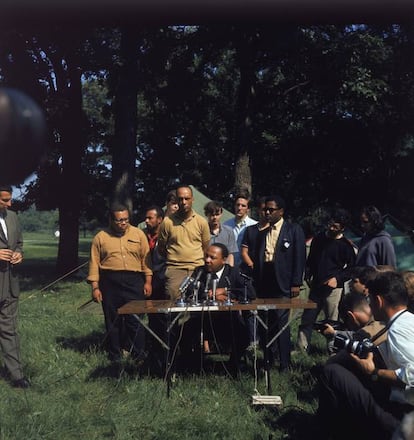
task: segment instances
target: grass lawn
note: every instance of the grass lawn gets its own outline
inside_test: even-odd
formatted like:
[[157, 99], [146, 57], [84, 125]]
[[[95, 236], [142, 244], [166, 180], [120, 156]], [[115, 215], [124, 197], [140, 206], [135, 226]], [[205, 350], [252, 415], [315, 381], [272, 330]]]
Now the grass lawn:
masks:
[[[137, 371], [125, 360], [125, 369], [120, 379], [112, 377], [103, 347], [104, 329], [100, 308], [92, 306], [79, 311], [78, 307], [90, 299], [90, 290], [84, 279], [85, 270], [78, 276], [63, 280], [45, 289], [53, 280], [54, 261], [58, 243], [52, 238], [46, 241], [25, 236], [25, 261], [21, 267], [22, 290], [19, 323], [21, 339], [21, 354], [26, 374], [33, 385], [29, 390], [12, 389], [5, 380], [0, 380], [0, 440], [23, 439], [61, 440], [72, 439], [226, 439], [309, 439], [313, 421], [312, 417], [317, 405], [316, 385], [309, 368], [325, 359], [324, 342], [321, 336], [315, 335], [314, 355], [297, 354], [293, 356], [294, 367], [291, 372], [279, 374], [276, 370], [271, 372], [272, 391], [283, 399], [283, 407], [253, 406], [251, 402], [256, 386], [260, 394], [267, 394], [263, 377], [255, 378], [251, 371], [243, 372], [238, 380], [231, 377], [218, 365], [215, 372], [207, 370], [200, 375], [178, 376], [172, 385], [168, 398], [166, 381], [151, 376], [145, 371]], [[81, 261], [86, 260], [89, 243], [87, 239], [81, 246]], [[295, 340], [297, 321], [293, 325], [292, 335]]]

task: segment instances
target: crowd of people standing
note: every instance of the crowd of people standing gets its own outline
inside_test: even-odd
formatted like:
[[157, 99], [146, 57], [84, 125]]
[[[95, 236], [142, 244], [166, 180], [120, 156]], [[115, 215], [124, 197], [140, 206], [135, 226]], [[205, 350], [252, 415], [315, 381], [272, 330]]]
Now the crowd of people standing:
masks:
[[[116, 309], [131, 299], [145, 298], [179, 300], [183, 293], [183, 282], [188, 279], [197, 280], [200, 297], [204, 300], [211, 298], [213, 281], [215, 299], [224, 302], [233, 291], [233, 300], [238, 300], [248, 281], [249, 298], [296, 298], [305, 283], [309, 288], [309, 297], [318, 308], [303, 310], [296, 347], [304, 353], [311, 351], [311, 336], [320, 312], [324, 312], [326, 325], [321, 332], [331, 341], [327, 346], [332, 358], [337, 356], [332, 351], [332, 337], [338, 333], [331, 323], [349, 324], [351, 333], [381, 318], [385, 323], [392, 318], [396, 301], [398, 312], [410, 307], [408, 290], [412, 277], [398, 273], [396, 256], [390, 235], [385, 231], [381, 214], [375, 206], [364, 206], [359, 214], [363, 236], [359, 244], [354, 243], [344, 235], [351, 218], [343, 208], [333, 210], [322, 232], [309, 240], [300, 225], [291, 221], [285, 216], [286, 202], [280, 195], [271, 195], [257, 199], [257, 221], [250, 216], [251, 200], [245, 193], [235, 197], [235, 217], [222, 224], [223, 204], [213, 200], [204, 207], [205, 218], [193, 209], [193, 191], [189, 185], [181, 185], [168, 194], [165, 211], [156, 205], [146, 209], [144, 231], [130, 224], [130, 212], [126, 206], [110, 206], [110, 223], [107, 229], [98, 233], [92, 242], [89, 275], [93, 298], [103, 304], [107, 332], [113, 335], [108, 338], [108, 351], [111, 361], [120, 362], [125, 346], [139, 362], [149, 354], [139, 322], [116, 319]], [[369, 355], [370, 362], [355, 360], [355, 353], [348, 353], [355, 367], [386, 382], [390, 391], [397, 382], [400, 388], [413, 389], [414, 361], [410, 352], [393, 340], [390, 357], [378, 367]], [[232, 345], [232, 358], [235, 366], [251, 346], [263, 346], [264, 337], [253, 313], [238, 314], [237, 319], [230, 313], [214, 322], [216, 334], [229, 336], [226, 327], [230, 319], [237, 343]], [[270, 311], [268, 337], [280, 334], [269, 349], [270, 363], [282, 372], [292, 369], [291, 354], [294, 347], [288, 323], [289, 309]], [[187, 326], [190, 330], [181, 342], [182, 366], [193, 366], [195, 348], [209, 352], [209, 333], [193, 320]], [[359, 385], [344, 391], [338, 384], [335, 367], [327, 366], [320, 377], [325, 386], [320, 402], [320, 413], [334, 405], [327, 397], [327, 388], [334, 396], [344, 393], [351, 401], [360, 390]], [[338, 411], [349, 414], [356, 410], [361, 411], [374, 423], [379, 411], [367, 414], [376, 405], [351, 407], [338, 405]], [[388, 433], [397, 427], [398, 421], [414, 402], [407, 400], [399, 413], [390, 415]], [[414, 332], [414, 326], [409, 327], [413, 315], [409, 312], [400, 322], [405, 331]], [[150, 318], [150, 325], [158, 332], [166, 326], [157, 316]], [[395, 284], [400, 291], [398, 301], [392, 298]], [[387, 342], [398, 326], [393, 326], [393, 333], [388, 326]], [[221, 338], [229, 346], [231, 341]], [[329, 365], [337, 364], [331, 359]], [[205, 339], [200, 341], [199, 334]]]

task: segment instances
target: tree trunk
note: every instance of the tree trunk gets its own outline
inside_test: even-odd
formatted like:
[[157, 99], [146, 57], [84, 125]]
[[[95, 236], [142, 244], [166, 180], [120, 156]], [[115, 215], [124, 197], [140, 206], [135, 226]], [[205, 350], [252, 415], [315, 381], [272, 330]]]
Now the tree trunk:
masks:
[[245, 194], [250, 198], [252, 191], [252, 178], [250, 166], [250, 158], [249, 153], [251, 146], [251, 128], [252, 120], [251, 116], [252, 108], [251, 110], [252, 99], [255, 95], [254, 84], [254, 50], [253, 46], [254, 36], [251, 32], [242, 29], [237, 31], [236, 43], [237, 51], [237, 59], [239, 64], [240, 76], [240, 83], [238, 93], [236, 112], [236, 134], [235, 138], [237, 155], [235, 173], [235, 195], [240, 194]]
[[123, 203], [126, 203], [132, 213], [132, 197], [135, 191], [135, 180], [136, 160], [137, 154], [136, 147], [137, 125], [137, 111], [138, 61], [137, 44], [138, 36], [136, 31], [127, 28], [122, 31], [121, 42], [121, 62], [114, 102], [115, 128], [114, 143], [112, 147], [112, 174], [114, 186], [114, 192], [111, 197]]
[[81, 161], [83, 149], [82, 98], [81, 71], [77, 64], [68, 59], [67, 76], [67, 84], [63, 92], [64, 96], [65, 110], [63, 113], [61, 132], [62, 154], [61, 195], [58, 203], [60, 235], [57, 262], [57, 271], [60, 276], [78, 267], [79, 223], [82, 189], [82, 182]]

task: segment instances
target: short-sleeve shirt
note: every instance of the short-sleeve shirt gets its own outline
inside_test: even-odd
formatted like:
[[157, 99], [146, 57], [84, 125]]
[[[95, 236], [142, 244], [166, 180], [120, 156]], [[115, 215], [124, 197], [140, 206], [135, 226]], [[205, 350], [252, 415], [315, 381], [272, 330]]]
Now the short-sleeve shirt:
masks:
[[246, 216], [241, 223], [237, 223], [234, 217], [226, 221], [223, 225], [230, 227], [233, 231], [236, 241], [238, 247], [238, 251], [234, 253], [235, 267], [241, 263], [241, 254], [240, 254], [244, 232], [247, 227], [257, 224], [258, 222], [248, 216]]
[[208, 223], [203, 217], [193, 211], [189, 219], [184, 220], [177, 214], [165, 218], [160, 227], [159, 238], [159, 245], [166, 248], [166, 260], [167, 266], [172, 266], [183, 269], [194, 270], [196, 267], [204, 265], [204, 249], [206, 249], [210, 241], [210, 232]]
[[225, 225], [221, 225], [218, 235], [210, 234], [210, 244], [220, 243], [224, 244], [227, 248], [230, 254], [234, 254], [234, 253], [238, 252], [238, 247], [232, 229]]

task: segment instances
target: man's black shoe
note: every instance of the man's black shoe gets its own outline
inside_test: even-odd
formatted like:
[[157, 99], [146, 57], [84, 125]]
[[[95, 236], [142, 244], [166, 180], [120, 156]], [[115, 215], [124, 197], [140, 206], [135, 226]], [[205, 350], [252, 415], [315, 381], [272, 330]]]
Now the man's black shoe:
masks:
[[16, 388], [26, 389], [30, 387], [30, 383], [29, 382], [26, 378], [22, 378], [13, 381], [12, 384], [13, 387]]

